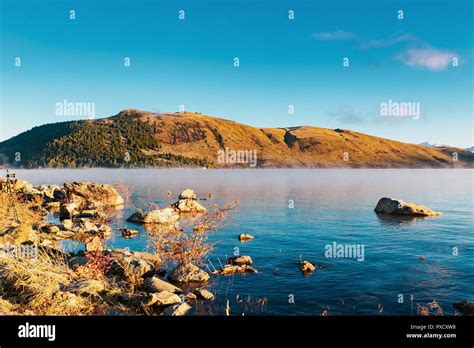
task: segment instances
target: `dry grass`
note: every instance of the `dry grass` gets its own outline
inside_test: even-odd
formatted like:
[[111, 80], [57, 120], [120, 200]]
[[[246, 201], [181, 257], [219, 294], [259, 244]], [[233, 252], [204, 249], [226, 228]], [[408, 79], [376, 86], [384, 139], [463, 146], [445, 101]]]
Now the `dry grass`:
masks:
[[[86, 315], [107, 314], [111, 312], [126, 314], [135, 313], [141, 313], [135, 309], [123, 306], [117, 302], [117, 294], [129, 293], [133, 292], [133, 288], [116, 285], [114, 280], [99, 274], [90, 268], [82, 266], [73, 270], [68, 267], [66, 258], [57, 254], [48, 253], [40, 250], [37, 259], [0, 258], [0, 313], [12, 314], [49, 315]], [[15, 304], [3, 299], [10, 297], [16, 298]], [[95, 287], [98, 283], [100, 290]]]
[[40, 207], [42, 202], [37, 200], [31, 201], [22, 201], [15, 195], [10, 195], [4, 192], [0, 192], [0, 232], [5, 229], [5, 228], [16, 224], [13, 207], [15, 208], [18, 219], [21, 224], [29, 225], [33, 225], [38, 223], [42, 221], [43, 217], [38, 212], [34, 210], [36, 207]]
[[64, 288], [81, 278], [72, 270], [68, 266], [65, 257], [45, 252], [40, 249], [36, 259], [30, 258], [20, 258], [4, 257], [0, 258], [0, 277], [2, 280], [2, 293], [6, 293], [17, 297], [17, 303], [23, 311], [30, 311], [36, 315], [84, 315], [91, 314], [96, 311], [100, 303], [93, 303], [91, 299], [73, 294], [74, 293], [64, 291]]
[[238, 202], [233, 202], [222, 207], [198, 216], [187, 223], [184, 220], [182, 228], [157, 226], [158, 230], [151, 229], [151, 248], [162, 261], [167, 262], [174, 262], [180, 264], [185, 264], [190, 262], [196, 264], [202, 264], [204, 260], [213, 249], [214, 245], [208, 241], [208, 232], [221, 227], [227, 214], [237, 206]]

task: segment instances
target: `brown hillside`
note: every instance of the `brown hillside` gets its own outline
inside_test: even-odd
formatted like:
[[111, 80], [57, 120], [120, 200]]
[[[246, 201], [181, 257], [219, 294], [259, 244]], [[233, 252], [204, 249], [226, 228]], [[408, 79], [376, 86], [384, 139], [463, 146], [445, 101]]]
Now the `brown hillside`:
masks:
[[[153, 127], [154, 135], [162, 145], [161, 152], [170, 153], [187, 157], [203, 159], [217, 167], [225, 167], [229, 164], [219, 164], [217, 160], [218, 151], [227, 148], [234, 150], [257, 150], [258, 167], [428, 167], [474, 167], [474, 154], [464, 150], [455, 148], [445, 149], [430, 148], [419, 145], [409, 144], [368, 135], [349, 130], [335, 130], [309, 126], [286, 128], [258, 128], [223, 119], [190, 112], [182, 113], [154, 113], [138, 111], [140, 121], [145, 122]], [[451, 155], [456, 150], [459, 154], [459, 161], [454, 162]], [[125, 110], [120, 113], [137, 113], [137, 110]], [[348, 161], [343, 160], [346, 152], [348, 157]]]

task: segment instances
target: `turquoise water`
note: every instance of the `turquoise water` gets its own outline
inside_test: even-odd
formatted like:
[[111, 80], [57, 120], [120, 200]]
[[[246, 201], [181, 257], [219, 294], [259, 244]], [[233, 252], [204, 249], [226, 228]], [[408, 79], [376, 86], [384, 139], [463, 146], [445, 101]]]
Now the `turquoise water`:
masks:
[[[114, 227], [133, 227], [140, 231], [139, 236], [129, 240], [121, 238], [119, 232], [108, 242], [108, 247], [128, 247], [132, 250], [144, 250], [148, 243], [147, 233], [141, 226], [124, 222], [135, 206], [142, 207], [151, 202], [164, 206], [172, 203], [183, 189], [192, 188], [203, 199], [211, 192], [214, 198], [200, 202], [205, 206], [221, 205], [236, 200], [240, 202], [238, 209], [228, 217], [223, 227], [209, 234], [210, 240], [217, 243], [209, 261], [216, 267], [238, 248], [241, 255], [250, 255], [259, 273], [227, 277], [214, 275], [208, 286], [217, 296], [216, 302], [198, 307], [193, 314], [224, 314], [228, 299], [232, 315], [318, 315], [326, 309], [330, 315], [378, 315], [383, 306], [382, 315], [410, 315], [416, 312], [417, 304], [437, 300], [447, 316], [456, 314], [451, 303], [463, 300], [474, 300], [474, 285], [473, 170], [450, 170], [430, 169], [410, 170], [354, 169], [308, 170], [304, 169], [242, 170], [218, 170], [156, 169], [126, 170], [108, 169], [52, 170], [18, 170], [16, 176], [36, 184], [61, 184], [68, 181], [83, 180], [115, 184], [125, 183], [132, 191], [131, 202], [110, 222]], [[426, 205], [445, 214], [439, 217], [412, 220], [382, 219], [373, 212], [378, 199], [385, 196]], [[325, 246], [334, 242], [344, 244], [364, 245], [364, 261], [358, 261], [354, 258], [325, 258]], [[324, 267], [305, 277], [298, 269], [300, 257]], [[240, 233], [250, 233], [257, 238], [247, 243], [240, 243], [237, 238]], [[175, 199], [166, 197], [168, 191], [172, 191]], [[398, 303], [401, 294], [404, 303]]]

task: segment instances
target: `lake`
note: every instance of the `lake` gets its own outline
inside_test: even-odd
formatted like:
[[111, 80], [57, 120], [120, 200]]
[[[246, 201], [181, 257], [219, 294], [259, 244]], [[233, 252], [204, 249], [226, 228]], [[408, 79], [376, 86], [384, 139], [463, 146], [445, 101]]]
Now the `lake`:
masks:
[[[239, 200], [238, 210], [230, 214], [220, 229], [209, 232], [209, 239], [216, 244], [207, 267], [217, 266], [237, 250], [242, 255], [250, 255], [259, 273], [229, 276], [213, 276], [208, 286], [216, 295], [216, 301], [193, 310], [192, 314], [224, 314], [227, 301], [232, 315], [318, 315], [325, 310], [331, 315], [415, 315], [418, 303], [426, 304], [434, 299], [442, 306], [445, 315], [454, 315], [453, 301], [474, 300], [474, 221], [473, 182], [474, 170], [436, 169], [259, 169], [252, 170], [146, 169], [42, 169], [16, 171], [17, 177], [38, 184], [61, 184], [65, 182], [84, 180], [111, 184], [124, 183], [132, 192], [131, 199], [122, 212], [110, 221], [116, 235], [107, 243], [109, 248], [128, 247], [132, 250], [144, 250], [148, 243], [147, 232], [139, 225], [125, 222], [135, 206], [142, 207], [151, 202], [163, 207], [177, 200], [177, 195], [186, 188], [192, 188], [200, 198], [214, 197], [199, 203], [209, 207]], [[392, 197], [424, 205], [444, 214], [438, 217], [414, 219], [388, 219], [377, 216], [373, 210], [380, 197]], [[354, 244], [363, 248], [364, 258], [326, 257], [325, 252], [333, 243], [337, 245]], [[300, 258], [324, 266], [305, 277], [299, 269]], [[136, 238], [123, 239], [115, 227], [131, 227], [141, 231]], [[239, 243], [239, 233], [251, 233], [256, 239], [246, 243]], [[167, 191], [173, 192], [173, 198], [167, 198]]]

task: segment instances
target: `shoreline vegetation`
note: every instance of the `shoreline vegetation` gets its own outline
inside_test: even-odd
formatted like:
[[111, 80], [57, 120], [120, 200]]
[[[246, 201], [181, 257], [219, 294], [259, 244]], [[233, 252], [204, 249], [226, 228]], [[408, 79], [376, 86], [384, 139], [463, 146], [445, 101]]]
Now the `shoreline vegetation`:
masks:
[[[135, 251], [107, 248], [107, 239], [112, 236], [112, 230], [107, 224], [108, 217], [122, 208], [129, 195], [126, 188], [87, 182], [66, 183], [62, 186], [55, 185], [34, 187], [26, 181], [0, 178], [1, 193], [0, 198], [0, 245], [2, 254], [0, 258], [0, 314], [9, 315], [183, 315], [200, 301], [212, 301], [215, 295], [205, 288], [210, 276], [202, 267], [204, 258], [212, 251], [213, 244], [207, 241], [207, 234], [222, 225], [227, 214], [238, 206], [236, 202], [210, 210], [201, 205], [192, 190], [184, 190], [176, 203], [163, 209], [152, 205], [149, 210], [138, 210], [128, 219], [145, 225], [150, 237], [149, 251]], [[60, 245], [65, 239], [84, 246], [84, 250], [66, 252]], [[132, 228], [121, 229], [122, 237], [129, 238], [137, 232]], [[52, 223], [43, 219], [51, 213], [59, 217], [61, 223]]]
[[38, 126], [0, 143], [0, 166], [20, 168], [238, 168], [474, 168], [474, 153], [463, 149], [445, 146], [441, 147], [430, 147], [391, 140], [346, 129], [331, 129], [309, 126], [270, 128], [259, 128], [220, 118], [208, 116], [193, 112], [171, 113], [154, 113], [130, 108], [110, 117], [90, 120], [68, 121]]
[[[131, 193], [127, 187], [122, 185], [114, 186], [83, 181], [54, 185], [33, 186], [29, 182], [10, 177], [0, 179], [0, 311], [1, 315], [162, 315], [181, 316], [193, 309], [199, 314], [204, 304], [214, 301], [216, 296], [210, 290], [208, 282], [213, 277], [259, 272], [254, 268], [252, 259], [248, 254], [229, 257], [224, 265], [212, 269], [204, 262], [215, 246], [208, 241], [208, 234], [222, 226], [228, 214], [237, 209], [238, 202], [231, 202], [221, 207], [201, 205], [200, 201], [212, 199], [211, 193], [206, 199], [199, 199], [191, 188], [182, 191], [176, 202], [163, 209], [152, 204], [145, 209], [137, 209], [127, 220], [145, 226], [149, 239], [148, 251], [135, 251], [107, 248], [107, 241], [114, 233], [107, 223], [111, 216], [128, 204]], [[442, 214], [423, 206], [385, 197], [380, 199], [375, 208], [375, 213], [406, 218], [434, 217]], [[437, 301], [418, 305], [417, 315], [444, 315]], [[307, 260], [300, 260], [299, 267], [304, 276], [325, 269], [323, 265], [314, 264]], [[453, 305], [462, 312], [468, 313], [474, 309], [474, 302], [464, 301]], [[67, 252], [60, 244], [64, 241], [74, 241], [84, 249]], [[132, 238], [138, 232], [132, 228], [120, 228], [122, 238]], [[251, 242], [254, 236], [243, 233], [235, 237], [242, 243]], [[48, 222], [45, 217], [53, 215], [59, 218], [59, 223]], [[257, 300], [259, 306], [267, 306], [267, 298]], [[227, 298], [226, 315], [233, 314]], [[319, 314], [325, 316], [329, 314], [326, 310]]]

